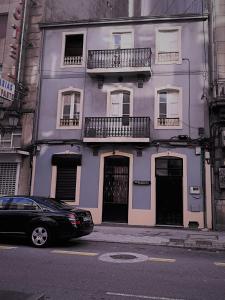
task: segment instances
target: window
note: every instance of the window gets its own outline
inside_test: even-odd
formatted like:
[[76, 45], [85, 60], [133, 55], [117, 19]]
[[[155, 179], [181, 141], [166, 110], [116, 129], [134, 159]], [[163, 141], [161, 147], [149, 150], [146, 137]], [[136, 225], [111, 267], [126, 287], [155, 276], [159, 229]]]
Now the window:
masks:
[[112, 34], [113, 41], [112, 41], [114, 50], [115, 49], [126, 49], [133, 48], [133, 37], [131, 32], [116, 32]]
[[55, 177], [54, 181], [55, 189], [54, 193], [51, 196], [58, 199], [68, 201], [72, 201], [79, 205], [80, 183], [81, 161], [82, 158], [80, 154], [54, 154], [52, 157], [52, 164], [55, 170]]
[[9, 206], [9, 209], [12, 210], [38, 210], [39, 208], [38, 206], [33, 200], [25, 198], [13, 198]]
[[181, 128], [182, 124], [181, 123], [181, 91], [180, 89], [168, 88], [169, 89], [165, 89], [159, 90], [157, 91], [155, 107], [155, 128], [172, 128], [176, 129]]
[[69, 90], [59, 91], [58, 109], [58, 113], [57, 128], [81, 128], [81, 124], [82, 104], [82, 92], [77, 90]]
[[7, 14], [5, 15], [0, 15], [0, 40], [3, 39], [5, 39], [6, 35], [7, 27], [8, 16]]
[[161, 64], [179, 64], [182, 62], [181, 55], [181, 31], [179, 27], [175, 27], [177, 28], [163, 28], [157, 29], [156, 36], [156, 63]]
[[17, 163], [5, 162], [0, 162], [0, 195], [13, 195], [16, 193], [17, 177], [17, 171], [18, 165]]
[[128, 91], [112, 91], [110, 95], [111, 100], [110, 103], [110, 116], [115, 117], [122, 117], [126, 116], [129, 117], [130, 113], [130, 92]]
[[10, 198], [0, 198], [0, 210], [2, 210], [6, 209], [6, 207], [10, 200]]
[[63, 44], [64, 49], [63, 60], [63, 64], [61, 65], [68, 66], [79, 66], [83, 65], [84, 51], [84, 34], [78, 34], [64, 33]]

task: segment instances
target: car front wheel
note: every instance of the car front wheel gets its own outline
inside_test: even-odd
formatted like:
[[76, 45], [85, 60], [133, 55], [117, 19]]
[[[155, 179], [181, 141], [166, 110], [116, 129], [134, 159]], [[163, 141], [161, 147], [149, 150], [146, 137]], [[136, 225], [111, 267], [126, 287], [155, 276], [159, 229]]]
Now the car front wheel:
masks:
[[45, 247], [50, 243], [51, 237], [50, 231], [47, 226], [43, 225], [39, 225], [34, 227], [33, 228], [30, 235], [30, 240], [33, 246], [38, 247]]

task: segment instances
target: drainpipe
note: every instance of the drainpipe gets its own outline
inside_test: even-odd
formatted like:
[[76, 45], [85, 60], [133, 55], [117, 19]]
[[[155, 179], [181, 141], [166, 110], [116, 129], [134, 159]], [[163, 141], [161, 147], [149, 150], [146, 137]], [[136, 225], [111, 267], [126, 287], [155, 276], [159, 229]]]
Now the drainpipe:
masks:
[[182, 58], [182, 61], [187, 61], [188, 63], [188, 133], [189, 139], [191, 134], [190, 117], [191, 113], [190, 112], [190, 108], [191, 110], [190, 106], [191, 98], [190, 99], [191, 95], [190, 97], [191, 93], [191, 84], [190, 69], [190, 59], [188, 58]]

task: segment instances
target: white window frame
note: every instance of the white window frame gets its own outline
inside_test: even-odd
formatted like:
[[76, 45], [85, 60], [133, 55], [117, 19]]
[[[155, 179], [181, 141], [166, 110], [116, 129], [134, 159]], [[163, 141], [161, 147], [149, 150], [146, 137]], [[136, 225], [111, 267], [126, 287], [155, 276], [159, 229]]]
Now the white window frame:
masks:
[[[155, 89], [155, 100], [154, 119], [154, 128], [157, 129], [166, 129], [164, 130], [171, 129], [182, 129], [183, 120], [182, 113], [182, 98], [183, 100], [182, 93], [182, 88], [180, 87], [168, 85], [167, 86], [158, 88]], [[159, 92], [165, 91], [165, 92], [170, 90], [174, 90], [178, 92], [178, 108], [179, 124], [178, 126], [174, 126], [158, 125], [159, 111]]]
[[[82, 128], [82, 124], [83, 106], [83, 90], [76, 88], [71, 87], [63, 89], [62, 89], [58, 91], [58, 97], [57, 112], [56, 129], [80, 129]], [[62, 109], [63, 93], [65, 93], [66, 92], [76, 92], [80, 93], [80, 108], [79, 125], [77, 126], [60, 126], [60, 121], [62, 113]]]
[[[63, 32], [62, 34], [62, 38], [61, 55], [61, 68], [69, 68], [74, 67], [78, 68], [81, 67], [85, 67], [85, 63], [86, 57], [85, 52], [86, 54], [86, 32], [84, 31], [79, 31], [77, 32]], [[83, 36], [83, 46], [82, 59], [82, 63], [78, 65], [66, 65], [64, 64], [65, 48], [66, 36], [71, 35], [80, 35], [82, 34]]]
[[118, 34], [131, 33], [132, 41], [132, 47], [130, 48], [134, 48], [134, 29], [126, 28], [117, 28], [119, 29], [114, 30], [116, 29], [111, 30], [111, 37], [109, 47], [110, 49], [114, 49], [113, 34], [117, 34], [118, 32]]
[[111, 94], [112, 92], [121, 91], [125, 91], [130, 92], [130, 117], [134, 116], [133, 115], [133, 90], [129, 88], [123, 86], [120, 86], [112, 88], [107, 91], [107, 117], [110, 117], [111, 109]]
[[[162, 27], [156, 28], [155, 39], [155, 63], [158, 64], [182, 64], [182, 60], [181, 45], [181, 26], [175, 26], [171, 27]], [[178, 33], [178, 46], [179, 58], [177, 62], [171, 61], [166, 61], [162, 62], [158, 60], [158, 54], [160, 50], [159, 47], [159, 41], [158, 43], [159, 33], [161, 31], [174, 31], [175, 29]]]

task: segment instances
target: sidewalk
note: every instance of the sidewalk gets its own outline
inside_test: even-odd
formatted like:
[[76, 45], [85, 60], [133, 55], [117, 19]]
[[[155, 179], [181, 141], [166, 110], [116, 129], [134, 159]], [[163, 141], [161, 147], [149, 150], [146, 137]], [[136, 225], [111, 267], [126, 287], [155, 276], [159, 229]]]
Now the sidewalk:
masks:
[[221, 250], [225, 251], [225, 232], [214, 231], [182, 229], [163, 227], [143, 227], [123, 225], [117, 225], [111, 224], [107, 225], [95, 225], [94, 230], [90, 235], [81, 238], [82, 240], [107, 242], [124, 243], [144, 244], [164, 246], [179, 247], [211, 250], [215, 251], [217, 250]]

